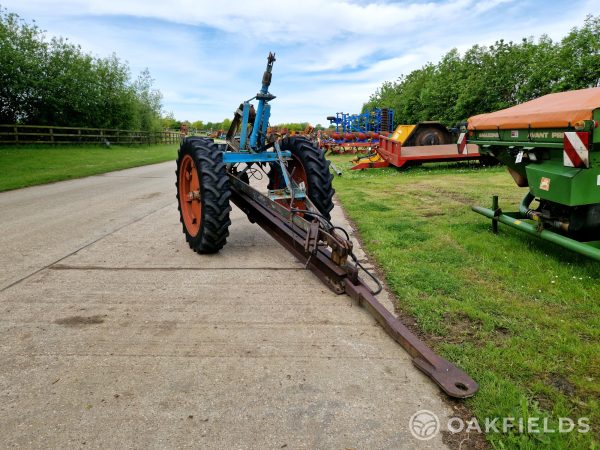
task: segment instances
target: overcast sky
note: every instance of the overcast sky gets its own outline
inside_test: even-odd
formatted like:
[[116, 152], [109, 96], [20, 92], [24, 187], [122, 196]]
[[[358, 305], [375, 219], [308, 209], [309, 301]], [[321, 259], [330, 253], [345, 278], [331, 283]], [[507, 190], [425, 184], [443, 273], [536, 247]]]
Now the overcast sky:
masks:
[[557, 41], [572, 28], [582, 26], [586, 14], [597, 13], [599, 0], [506, 0], [370, 1], [328, 0], [279, 1], [127, 0], [0, 0], [0, 5], [29, 22], [33, 20], [50, 35], [62, 36], [81, 45], [85, 51], [103, 57], [116, 53], [120, 58], [128, 61], [134, 76], [147, 66], [164, 98], [162, 108], [180, 120], [220, 121], [230, 116], [240, 102], [255, 95], [259, 88], [268, 52], [273, 50], [277, 55], [270, 92], [278, 97], [272, 103], [272, 123], [293, 122], [327, 123], [326, 116], [339, 112], [355, 113], [383, 81], [392, 80], [431, 61], [435, 62], [450, 49], [457, 48], [462, 52], [475, 44], [488, 45], [501, 38], [517, 41], [524, 37], [546, 34]]

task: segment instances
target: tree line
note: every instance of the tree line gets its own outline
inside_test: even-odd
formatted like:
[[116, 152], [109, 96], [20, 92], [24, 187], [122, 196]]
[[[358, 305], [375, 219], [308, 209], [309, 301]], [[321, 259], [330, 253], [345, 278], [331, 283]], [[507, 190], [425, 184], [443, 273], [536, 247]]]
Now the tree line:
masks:
[[161, 93], [153, 87], [153, 81], [147, 69], [141, 72], [137, 78], [132, 79], [128, 64], [114, 55], [105, 58], [95, 57], [82, 51], [81, 47], [61, 37], [46, 38], [45, 32], [33, 24], [27, 23], [15, 14], [0, 8], [0, 123], [122, 129], [155, 131], [161, 129]]
[[188, 130], [193, 130], [194, 132], [207, 131], [207, 132], [223, 130], [227, 131], [231, 124], [231, 119], [226, 118], [221, 122], [205, 122], [201, 120], [198, 120], [191, 122], [187, 120], [180, 120], [176, 119], [173, 113], [169, 111], [161, 120], [162, 127], [165, 129], [174, 130], [180, 130], [182, 126], [187, 126]]
[[394, 109], [396, 123], [409, 124], [427, 120], [437, 120], [449, 126], [464, 121], [472, 115], [503, 109], [554, 92], [600, 86], [600, 17], [588, 16], [581, 28], [574, 28], [559, 42], [554, 42], [546, 35], [541, 36], [536, 43], [533, 38], [526, 38], [517, 43], [500, 40], [488, 47], [475, 45], [462, 55], [455, 49], [451, 50], [436, 64], [431, 63], [400, 77], [395, 81], [385, 81], [363, 106], [363, 110], [379, 107], [389, 107]]
[[[231, 119], [227, 118], [220, 122], [206, 122], [199, 120], [191, 122], [186, 120], [183, 121], [177, 120], [172, 112], [165, 115], [161, 120], [163, 129], [180, 130], [183, 125], [187, 126], [190, 131], [197, 132], [210, 132], [222, 130], [227, 131], [230, 127], [231, 123]], [[299, 132], [305, 130], [310, 124], [307, 122], [303, 122], [299, 123], [286, 123], [274, 124], [273, 127], [285, 128], [291, 131]], [[315, 129], [320, 130], [325, 128], [320, 124], [316, 124]]]

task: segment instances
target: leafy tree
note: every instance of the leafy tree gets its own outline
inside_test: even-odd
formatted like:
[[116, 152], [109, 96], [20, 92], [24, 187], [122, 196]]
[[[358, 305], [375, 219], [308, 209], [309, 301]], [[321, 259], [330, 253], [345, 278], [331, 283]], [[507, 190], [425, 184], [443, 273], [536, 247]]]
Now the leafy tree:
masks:
[[305, 130], [308, 125], [309, 127], [309, 122], [303, 122], [301, 123], [283, 123], [275, 125], [274, 126], [276, 127], [285, 128], [289, 130], [290, 131], [301, 131]]
[[161, 102], [162, 96], [159, 91], [152, 89], [153, 80], [148, 69], [142, 71], [133, 85], [137, 99], [136, 121], [139, 129], [154, 131], [158, 131], [160, 128], [159, 113], [161, 109]]
[[573, 28], [569, 34], [562, 40], [558, 55], [558, 61], [563, 63], [561, 76], [556, 85], [556, 91], [581, 88], [593, 86], [600, 86], [600, 16], [596, 17], [589, 15], [586, 19], [583, 27], [579, 29]]
[[172, 111], [168, 113], [163, 117], [161, 117], [161, 125], [163, 129], [167, 129], [174, 130], [179, 129], [181, 125], [181, 122], [176, 120], [173, 112]]
[[60, 37], [47, 40], [43, 31], [36, 26], [28, 24], [16, 15], [0, 8], [0, 122], [45, 125], [154, 130], [160, 129], [161, 93], [152, 88], [153, 81], [148, 70], [144, 70], [132, 83], [129, 67], [114, 54], [107, 58], [97, 58], [83, 52], [80, 46], [75, 45]]
[[429, 63], [407, 75], [402, 75], [395, 81], [385, 81], [370, 97], [362, 108], [392, 107], [395, 111], [396, 122], [409, 124], [425, 120], [438, 120], [448, 125], [463, 121], [472, 115], [502, 109], [549, 93], [600, 85], [600, 17], [588, 16], [581, 28], [575, 28], [558, 44], [545, 35], [536, 42], [531, 38], [527, 38], [518, 43], [499, 41], [488, 47], [474, 45], [461, 56], [456, 49], [451, 50], [436, 64]]
[[0, 123], [15, 123], [21, 121], [26, 121], [35, 109], [35, 103], [43, 91], [41, 84], [37, 75], [43, 72], [43, 61], [48, 47], [42, 40], [42, 32], [36, 25], [30, 26], [24, 23], [16, 14], [8, 13], [0, 8]]
[[231, 124], [231, 119], [227, 118], [223, 120], [223, 121], [220, 125], [219, 129], [225, 130], [226, 131], [230, 128]]
[[191, 125], [190, 125], [192, 129], [197, 130], [202, 130], [204, 129], [204, 125], [203, 121], [199, 120], [192, 122]]

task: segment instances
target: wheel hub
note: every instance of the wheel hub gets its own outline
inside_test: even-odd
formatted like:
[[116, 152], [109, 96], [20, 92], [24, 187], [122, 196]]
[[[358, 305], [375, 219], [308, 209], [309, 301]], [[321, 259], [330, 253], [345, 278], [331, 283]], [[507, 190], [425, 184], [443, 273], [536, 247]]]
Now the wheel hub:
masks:
[[185, 155], [180, 163], [179, 184], [179, 193], [181, 213], [185, 227], [190, 235], [195, 236], [199, 232], [202, 208], [200, 189], [200, 182], [195, 164], [193, 158], [189, 155]]

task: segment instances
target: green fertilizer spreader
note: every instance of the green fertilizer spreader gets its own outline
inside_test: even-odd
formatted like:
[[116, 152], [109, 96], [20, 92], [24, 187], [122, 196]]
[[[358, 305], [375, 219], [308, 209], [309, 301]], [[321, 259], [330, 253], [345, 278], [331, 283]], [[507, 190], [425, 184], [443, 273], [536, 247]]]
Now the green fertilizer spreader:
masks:
[[474, 206], [472, 210], [492, 219], [492, 228], [495, 233], [500, 222], [600, 261], [600, 130], [598, 126], [600, 118], [600, 88], [591, 88], [547, 95], [511, 108], [471, 117], [468, 121], [468, 142], [479, 145], [480, 153], [492, 156], [504, 163], [518, 186], [530, 188], [520, 204], [518, 212], [506, 213], [499, 208], [497, 195], [493, 197], [491, 209]]

